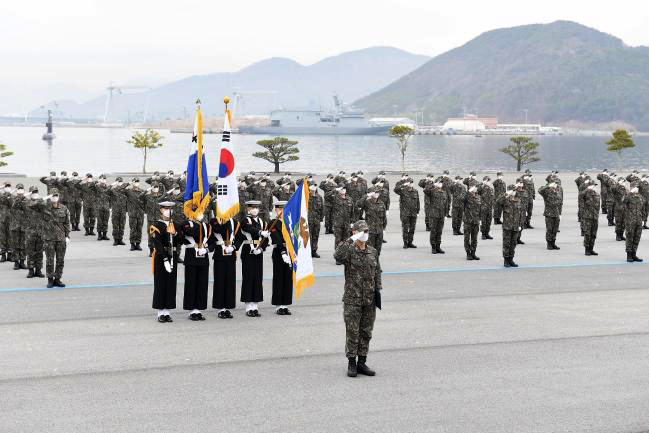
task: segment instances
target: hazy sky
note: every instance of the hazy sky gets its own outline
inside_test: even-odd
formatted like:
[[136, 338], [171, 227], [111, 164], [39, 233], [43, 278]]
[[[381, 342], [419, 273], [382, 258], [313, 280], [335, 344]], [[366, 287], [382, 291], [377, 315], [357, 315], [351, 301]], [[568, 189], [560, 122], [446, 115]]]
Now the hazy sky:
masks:
[[529, 2], [509, 0], [441, 2], [429, 0], [345, 0], [278, 0], [274, 1], [242, 0], [227, 1], [191, 0], [56, 0], [0, 0], [0, 114], [25, 110], [48, 100], [67, 98], [81, 100], [101, 94], [107, 83], [156, 85], [190, 75], [236, 70], [261, 59], [273, 56], [288, 57], [304, 64], [314, 63], [324, 57], [371, 46], [385, 45], [433, 56], [460, 45], [487, 30], [532, 23], [548, 23], [558, 19], [573, 20], [621, 38], [629, 45], [649, 45], [649, 2], [639, 0], [607, 2], [552, 0]]

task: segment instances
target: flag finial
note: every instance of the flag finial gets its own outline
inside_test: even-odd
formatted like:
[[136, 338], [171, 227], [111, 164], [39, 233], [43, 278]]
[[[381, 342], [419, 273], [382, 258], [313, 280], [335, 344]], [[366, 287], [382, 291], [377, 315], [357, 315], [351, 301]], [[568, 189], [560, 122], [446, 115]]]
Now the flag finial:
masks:
[[224, 103], [226, 106], [226, 110], [228, 109], [228, 105], [230, 102], [230, 98], [226, 96], [225, 98], [224, 96]]
[[201, 102], [200, 98], [197, 98], [196, 103], [197, 106], [200, 106]]

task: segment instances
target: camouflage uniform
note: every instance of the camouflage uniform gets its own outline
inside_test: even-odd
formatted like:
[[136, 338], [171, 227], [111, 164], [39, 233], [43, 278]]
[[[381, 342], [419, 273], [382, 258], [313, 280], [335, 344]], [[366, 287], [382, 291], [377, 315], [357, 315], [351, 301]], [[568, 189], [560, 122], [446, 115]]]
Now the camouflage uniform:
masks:
[[608, 181], [609, 177], [608, 173], [605, 171], [597, 175], [597, 180], [600, 180], [601, 202], [602, 214], [607, 214], [607, 210], [606, 205], [607, 200], [609, 191], [608, 188]]
[[[25, 194], [21, 195], [16, 195], [12, 200], [12, 205], [10, 213], [11, 248], [15, 265], [13, 269], [26, 269], [25, 261], [26, 257], [25, 244], [26, 246], [26, 231], [27, 225], [26, 212], [27, 198]], [[18, 188], [23, 187], [19, 183]]]
[[526, 217], [524, 225], [525, 228], [532, 228], [531, 224], [531, 220], [533, 209], [534, 202], [536, 195], [535, 185], [530, 174], [523, 177], [523, 182], [525, 190], [527, 194], [526, 213]]
[[97, 208], [97, 203], [95, 187], [94, 188], [95, 182], [87, 174], [85, 179], [81, 182], [78, 187], [80, 189], [83, 206], [83, 223], [86, 236], [93, 235], [96, 222]]
[[[600, 206], [600, 195], [593, 189], [587, 189], [579, 193], [583, 204], [582, 213], [582, 231], [584, 235], [584, 244], [586, 255], [595, 255], [597, 254], [593, 251], [598, 229], [598, 222]], [[601, 200], [603, 204], [605, 200]]]
[[[464, 246], [468, 261], [469, 260], [478, 260], [479, 258], [475, 254], [477, 247], [479, 230], [481, 218], [481, 211], [482, 205], [480, 196], [475, 192], [467, 192], [464, 198], [463, 220], [464, 226]], [[476, 186], [471, 186], [472, 188]]]
[[108, 240], [107, 235], [108, 223], [110, 216], [111, 205], [110, 198], [110, 188], [107, 184], [100, 182], [91, 185], [95, 193], [96, 203], [98, 240]]
[[477, 187], [479, 185], [479, 181], [474, 177], [476, 176], [475, 172], [471, 172], [470, 176], [466, 178], [464, 178], [462, 182], [466, 187], [467, 190], [472, 187], [475, 186]]
[[70, 212], [70, 203], [72, 199], [72, 195], [71, 191], [70, 180], [67, 175], [67, 171], [62, 171], [61, 175], [56, 183], [56, 187], [58, 190], [60, 203], [67, 207]]
[[336, 246], [349, 236], [353, 213], [354, 205], [349, 197], [344, 197], [335, 190], [329, 193], [333, 195], [333, 217], [334, 245]]
[[365, 197], [366, 193], [362, 192], [362, 184], [358, 181], [358, 177], [354, 174], [353, 174], [350, 182], [348, 183], [346, 188], [347, 194], [355, 205], [353, 214], [352, 218], [353, 222], [359, 219], [359, 210], [356, 205], [360, 199]]
[[427, 186], [433, 184], [434, 179], [432, 174], [428, 174], [427, 177], [423, 178], [418, 182], [418, 186], [424, 191], [424, 203], [425, 219], [425, 223], [426, 231], [430, 231], [430, 222], [431, 206], [430, 199], [429, 195], [425, 194], [425, 190]]
[[[430, 234], [429, 238], [433, 254], [444, 253], [441, 249], [441, 239], [446, 215], [447, 195], [443, 188], [443, 184], [439, 189], [433, 183], [426, 186], [423, 193], [428, 197], [430, 208], [429, 218]], [[439, 178], [436, 183], [442, 183]]]
[[450, 186], [450, 190], [452, 198], [452, 209], [451, 213], [452, 217], [452, 227], [454, 235], [461, 235], [461, 228], [464, 198], [466, 192], [466, 188], [461, 182], [455, 182]]
[[496, 200], [506, 193], [506, 185], [505, 181], [501, 178], [497, 178], [493, 183], [494, 197], [494, 220], [496, 224], [501, 224], [502, 209]]
[[608, 191], [606, 200], [607, 218], [609, 226], [615, 226], [615, 202], [616, 204], [615, 195], [615, 190], [618, 183], [617, 182], [613, 175], [612, 175], [606, 179], [607, 191]]
[[647, 219], [649, 215], [649, 179], [643, 178], [639, 183], [639, 192], [643, 198], [645, 207], [644, 208], [644, 213], [643, 228], [647, 230]]
[[292, 194], [290, 190], [290, 184], [288, 185], [282, 185], [275, 188], [272, 195], [279, 201], [288, 201], [290, 198]]
[[[10, 234], [10, 212], [12, 201], [12, 197], [10, 193], [3, 190], [0, 193], [0, 257], [1, 255], [0, 261], [11, 261]], [[12, 186], [7, 182], [4, 187], [10, 188]]]
[[[522, 231], [525, 227], [525, 223], [527, 219], [528, 197], [527, 192], [524, 187], [516, 190], [515, 195], [519, 198], [520, 202], [521, 224], [521, 230], [519, 230], [517, 243], [522, 244], [524, 243], [521, 241]], [[521, 182], [520, 178], [517, 182]]]
[[55, 286], [57, 281], [60, 283], [64, 267], [64, 259], [66, 251], [66, 238], [69, 238], [70, 228], [70, 217], [68, 209], [63, 204], [55, 208], [50, 201], [41, 205], [44, 207], [44, 214], [43, 235], [46, 260], [46, 273], [48, 280], [53, 279]]
[[[624, 221], [626, 233], [626, 244], [627, 260], [632, 259], [638, 262], [636, 253], [638, 248], [641, 237], [644, 218], [644, 200], [639, 192], [628, 192], [625, 196], [622, 204], [624, 211]], [[633, 186], [638, 187], [635, 183]]]
[[522, 205], [520, 199], [517, 195], [509, 196], [505, 194], [498, 198], [497, 200], [503, 211], [502, 229], [503, 231], [503, 256], [505, 260], [505, 266], [512, 266], [514, 256], [518, 238], [520, 234], [521, 226], [523, 222], [522, 216], [523, 214], [521, 209]]
[[244, 217], [245, 219], [246, 213], [246, 206], [245, 204], [247, 201], [252, 199], [251, 195], [248, 191], [245, 183], [240, 183], [238, 187], [239, 203], [240, 208], [236, 218], [240, 223]]
[[544, 210], [544, 214], [546, 226], [546, 241], [548, 249], [559, 249], [556, 245], [556, 237], [559, 229], [560, 221], [560, 216], [559, 211], [562, 199], [559, 192], [558, 187], [553, 188], [548, 185], [546, 185], [539, 188], [538, 192], [543, 197], [545, 206]]
[[149, 177], [145, 180], [146, 183], [152, 186], [155, 184], [158, 185], [160, 194], [164, 194], [166, 191], [164, 184], [161, 182], [161, 178], [160, 177], [159, 172], [155, 171], [153, 176]]
[[613, 190], [613, 194], [615, 201], [615, 224], [616, 240], [620, 241], [625, 239], [623, 235], [625, 230], [625, 216], [626, 214], [624, 204], [624, 199], [627, 193], [625, 186], [621, 183], [618, 182]]
[[[323, 213], [324, 205], [322, 196], [317, 193], [317, 188], [315, 189], [310, 189], [309, 193], [308, 214], [309, 228], [312, 256], [319, 257], [317, 254], [321, 224], [324, 216]], [[311, 186], [315, 186], [314, 182]]]
[[324, 213], [325, 230], [325, 234], [329, 234], [333, 233], [332, 217], [333, 203], [333, 194], [329, 194], [330, 192], [335, 190], [336, 186], [335, 182], [333, 181], [333, 177], [328, 177], [327, 180], [323, 180], [318, 187], [323, 191], [324, 199], [324, 205], [323, 209]]
[[361, 249], [350, 239], [346, 239], [337, 246], [334, 254], [334, 258], [345, 265], [345, 283], [343, 299], [343, 310], [346, 329], [346, 344], [345, 349], [347, 358], [355, 360], [356, 356], [366, 358], [368, 351], [376, 315], [375, 290], [382, 290], [381, 271], [378, 252], [371, 246], [366, 244], [365, 249]]
[[270, 220], [270, 210], [272, 206], [272, 185], [269, 179], [262, 181], [256, 181], [248, 186], [248, 191], [252, 200], [257, 200], [261, 202], [259, 209], [259, 216], [264, 222], [268, 223]]
[[[369, 232], [369, 237], [367, 243], [375, 249], [380, 256], [383, 242], [383, 233], [385, 225], [386, 215], [386, 211], [384, 203], [378, 198], [371, 198], [366, 195], [357, 201], [356, 206], [360, 211], [359, 217], [363, 217], [368, 226]], [[373, 188], [370, 192], [380, 194], [378, 188]]]
[[[29, 270], [28, 278], [35, 276], [43, 276], [41, 272], [43, 265], [44, 244], [43, 239], [43, 228], [44, 218], [43, 209], [37, 206], [38, 203], [43, 203], [43, 199], [34, 199], [30, 198], [27, 202], [26, 215], [27, 222], [26, 237], [26, 244], [27, 266]], [[31, 192], [39, 192], [37, 190]]]
[[[383, 203], [385, 207], [386, 213], [386, 217], [384, 225], [384, 231], [387, 226], [387, 215], [389, 211], [391, 202], [390, 197], [389, 181], [383, 178], [385, 177], [376, 177], [377, 182], [372, 181], [373, 185], [370, 189], [373, 191], [379, 191], [379, 198]], [[383, 240], [383, 244], [387, 241]]]
[[82, 200], [81, 179], [78, 178], [78, 174], [74, 172], [71, 178], [66, 180], [65, 182], [68, 194], [68, 209], [70, 213], [72, 230], [75, 231], [80, 231], [79, 226], [82, 210], [83, 201]]
[[[123, 239], [125, 230], [127, 207], [126, 185], [122, 184], [123, 185], [112, 185], [109, 190], [110, 203], [112, 212], [111, 218], [112, 228], [112, 232], [114, 243], [113, 245], [124, 245]], [[121, 182], [121, 178], [118, 178], [117, 182]]]
[[482, 205], [481, 212], [481, 221], [480, 228], [482, 235], [482, 239], [493, 239], [490, 235], [490, 230], [493, 217], [494, 202], [495, 198], [494, 193], [494, 188], [487, 181], [483, 181], [483, 183], [478, 186], [478, 195], [480, 196]]
[[127, 199], [127, 209], [129, 221], [129, 241], [131, 245], [131, 250], [141, 250], [140, 244], [142, 239], [142, 228], [143, 228], [146, 203], [143, 191], [138, 187], [136, 188], [132, 183], [125, 191]]
[[160, 212], [160, 208], [159, 204], [162, 200], [163, 195], [160, 191], [160, 184], [153, 182], [151, 187], [158, 187], [158, 192], [148, 191], [143, 194], [142, 198], [144, 205], [146, 216], [146, 221], [148, 237], [148, 246], [151, 255], [154, 248], [153, 238], [151, 231], [151, 227], [159, 218]]
[[[418, 191], [411, 185], [407, 187], [403, 183], [397, 183], [394, 190], [395, 193], [400, 196], [400, 217], [402, 225], [402, 236], [405, 249], [406, 248], [414, 248], [413, 240], [416, 226], [417, 216], [420, 210], [420, 201]], [[412, 179], [408, 179], [408, 183], [412, 183]]]
[[454, 183], [452, 179], [451, 179], [447, 170], [446, 169], [441, 177], [441, 181], [443, 185], [443, 189], [447, 195], [446, 214], [446, 218], [451, 218], [450, 212], [452, 201], [452, 193], [451, 188]]
[[57, 182], [56, 173], [54, 172], [50, 172], [50, 176], [44, 176], [40, 178], [40, 182], [46, 185], [48, 195], [51, 194], [51, 190], [54, 188], [57, 188]]

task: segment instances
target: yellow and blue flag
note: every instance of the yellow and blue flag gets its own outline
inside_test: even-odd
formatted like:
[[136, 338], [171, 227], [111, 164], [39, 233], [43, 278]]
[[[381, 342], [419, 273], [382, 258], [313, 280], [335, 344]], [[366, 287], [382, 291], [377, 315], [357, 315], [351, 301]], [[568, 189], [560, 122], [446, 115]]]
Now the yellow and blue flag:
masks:
[[203, 151], [203, 132], [202, 115], [200, 107], [200, 101], [198, 99], [191, 145], [187, 168], [187, 182], [184, 194], [184, 214], [191, 219], [197, 219], [198, 215], [203, 214], [210, 202], [209, 185], [206, 161]]
[[293, 283], [296, 293], [296, 297], [298, 300], [304, 288], [311, 287], [315, 281], [312, 257], [311, 254], [311, 242], [309, 230], [308, 211], [309, 192], [307, 180], [305, 178], [285, 205], [282, 216], [283, 227], [282, 232], [293, 266]]

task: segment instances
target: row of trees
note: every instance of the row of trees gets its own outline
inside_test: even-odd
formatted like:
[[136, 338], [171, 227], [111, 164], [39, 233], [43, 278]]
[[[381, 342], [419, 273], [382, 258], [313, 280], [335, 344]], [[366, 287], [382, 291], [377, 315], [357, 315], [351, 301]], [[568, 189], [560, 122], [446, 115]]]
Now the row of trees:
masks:
[[[298, 141], [290, 140], [285, 137], [274, 137], [276, 138], [259, 140], [257, 144], [266, 150], [253, 153], [254, 157], [260, 158], [273, 164], [275, 173], [279, 173], [280, 165], [287, 162], [299, 160]], [[521, 171], [523, 166], [541, 160], [538, 153], [539, 143], [527, 136], [515, 136], [510, 138], [510, 144], [498, 150], [512, 158], [516, 161], [517, 171]], [[143, 153], [143, 163], [142, 172], [146, 174], [146, 168], [148, 152], [163, 146], [163, 138], [158, 132], [148, 128], [145, 132], [136, 131], [127, 142], [135, 148], [142, 149]], [[405, 158], [410, 140], [415, 131], [412, 127], [405, 125], [396, 125], [389, 130], [389, 135], [396, 139], [401, 158], [401, 169], [405, 172]], [[614, 131], [610, 140], [606, 142], [608, 151], [615, 152], [619, 155], [626, 149], [636, 147], [631, 135], [625, 130], [619, 129]], [[7, 150], [5, 145], [0, 142], [0, 167], [8, 165], [4, 159], [14, 153]]]

